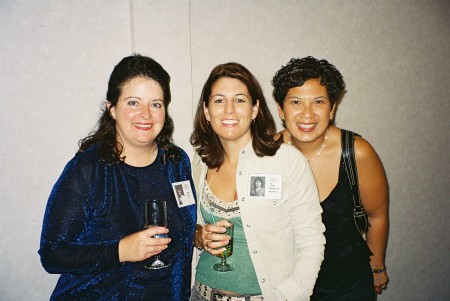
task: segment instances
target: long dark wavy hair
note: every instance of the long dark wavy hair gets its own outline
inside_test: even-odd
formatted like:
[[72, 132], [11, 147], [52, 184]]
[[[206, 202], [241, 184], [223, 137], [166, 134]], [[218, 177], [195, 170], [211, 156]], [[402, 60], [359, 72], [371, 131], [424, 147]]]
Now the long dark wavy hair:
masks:
[[283, 108], [284, 100], [289, 90], [289, 89], [301, 86], [309, 79], [319, 79], [321, 85], [325, 87], [328, 93], [329, 100], [332, 108], [337, 101], [342, 97], [345, 89], [345, 84], [342, 76], [335, 66], [330, 63], [325, 59], [319, 60], [311, 56], [309, 56], [302, 58], [293, 58], [274, 75], [272, 82], [274, 88], [273, 93], [274, 98], [281, 108]]
[[276, 132], [276, 125], [268, 107], [263, 93], [259, 83], [249, 70], [240, 64], [232, 62], [216, 66], [211, 72], [202, 90], [194, 121], [194, 130], [190, 138], [191, 143], [202, 158], [209, 168], [218, 168], [223, 164], [225, 153], [219, 138], [210, 125], [207, 120], [202, 105], [209, 106], [209, 100], [213, 84], [219, 79], [224, 77], [233, 78], [239, 80], [246, 85], [251, 97], [252, 105], [256, 105], [257, 100], [259, 100], [259, 108], [257, 116], [251, 124], [250, 128], [252, 136], [252, 145], [257, 156], [273, 156], [277, 151], [282, 143], [281, 139], [276, 141], [273, 137]]
[[138, 77], [143, 77], [154, 80], [161, 86], [164, 96], [165, 116], [165, 120], [163, 128], [160, 134], [156, 137], [155, 141], [159, 147], [166, 150], [166, 155], [162, 157], [165, 162], [168, 158], [178, 159], [180, 154], [174, 145], [172, 137], [174, 129], [173, 121], [168, 112], [168, 107], [171, 101], [170, 82], [170, 77], [160, 64], [151, 58], [137, 54], [123, 58], [114, 68], [110, 76], [106, 97], [107, 101], [111, 104], [109, 108], [104, 104], [102, 109], [102, 113], [97, 125], [96, 129], [87, 136], [79, 141], [79, 151], [81, 152], [95, 144], [99, 144], [99, 153], [100, 159], [110, 164], [118, 163], [126, 158], [122, 156], [123, 146], [117, 139], [116, 126], [116, 121], [112, 117], [109, 110], [116, 105], [121, 94], [123, 85], [132, 79]]

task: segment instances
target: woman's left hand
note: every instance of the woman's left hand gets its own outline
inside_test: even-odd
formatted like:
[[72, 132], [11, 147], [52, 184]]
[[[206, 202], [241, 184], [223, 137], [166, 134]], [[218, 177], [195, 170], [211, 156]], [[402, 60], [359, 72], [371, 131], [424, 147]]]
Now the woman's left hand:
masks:
[[226, 232], [226, 227], [228, 227], [232, 224], [225, 220], [221, 220], [215, 224], [207, 224], [202, 227], [201, 236], [204, 250], [212, 255], [216, 256], [222, 253], [226, 250], [224, 246], [228, 244], [231, 238], [229, 235], [222, 234]]
[[374, 274], [373, 273], [375, 290], [377, 294], [381, 294], [383, 289], [384, 290], [387, 289], [388, 277], [388, 276], [385, 270], [384, 272], [383, 272], [379, 274], [375, 273]]
[[133, 233], [121, 239], [118, 246], [119, 260], [121, 262], [133, 262], [142, 261], [147, 259], [160, 253], [164, 250], [168, 248], [171, 238], [153, 238], [157, 234], [166, 234], [169, 232], [167, 228], [163, 227], [150, 227], [150, 228]]

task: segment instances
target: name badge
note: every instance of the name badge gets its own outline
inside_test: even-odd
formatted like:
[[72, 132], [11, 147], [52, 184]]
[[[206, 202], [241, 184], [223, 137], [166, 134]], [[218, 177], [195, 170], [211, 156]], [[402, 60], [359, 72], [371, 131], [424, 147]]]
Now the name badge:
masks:
[[249, 174], [249, 180], [248, 195], [250, 198], [269, 199], [282, 199], [282, 174]]
[[187, 181], [176, 182], [172, 183], [172, 186], [175, 197], [179, 208], [195, 204], [195, 199], [192, 190], [190, 181], [186, 180]]

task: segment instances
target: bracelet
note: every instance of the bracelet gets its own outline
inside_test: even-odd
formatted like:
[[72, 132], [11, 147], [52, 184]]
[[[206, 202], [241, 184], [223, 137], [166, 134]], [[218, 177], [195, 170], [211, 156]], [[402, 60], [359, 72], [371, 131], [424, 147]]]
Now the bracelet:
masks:
[[381, 267], [377, 269], [371, 268], [372, 272], [373, 273], [378, 274], [382, 273], [386, 271], [386, 268], [383, 264]]
[[198, 249], [199, 250], [203, 250], [203, 247], [202, 246], [198, 247], [195, 245], [195, 234], [201, 230], [203, 228], [199, 227], [196, 226], [196, 228], [194, 234], [194, 247]]

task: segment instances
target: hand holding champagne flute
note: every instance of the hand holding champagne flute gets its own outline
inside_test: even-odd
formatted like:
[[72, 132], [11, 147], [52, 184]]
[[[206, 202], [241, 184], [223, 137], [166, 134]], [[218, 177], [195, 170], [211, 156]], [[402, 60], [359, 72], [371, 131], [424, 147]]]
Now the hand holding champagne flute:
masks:
[[[167, 214], [166, 201], [162, 200], [152, 200], [145, 203], [145, 219], [146, 221], [144, 227], [145, 229], [153, 227], [167, 227], [168, 224], [167, 219]], [[160, 269], [165, 268], [171, 265], [170, 263], [167, 264], [160, 260], [159, 254], [155, 256], [155, 260], [145, 266], [148, 269]], [[152, 237], [157, 238], [168, 238], [168, 234], [156, 234]]]
[[226, 259], [232, 255], [233, 251], [233, 244], [234, 224], [231, 222], [226, 220], [222, 220], [213, 225], [214, 224], [209, 224], [205, 226], [206, 230], [205, 237], [205, 244], [204, 246], [205, 250], [211, 254], [221, 258], [221, 262], [214, 265], [213, 269], [220, 272], [225, 272], [230, 271], [234, 269], [232, 265], [227, 263]]

